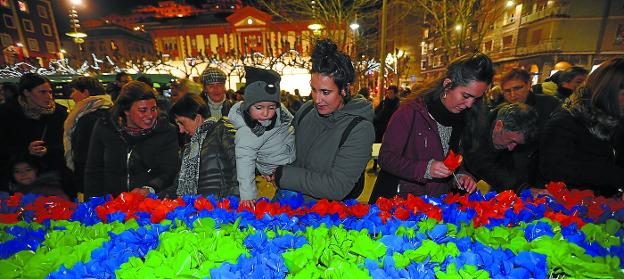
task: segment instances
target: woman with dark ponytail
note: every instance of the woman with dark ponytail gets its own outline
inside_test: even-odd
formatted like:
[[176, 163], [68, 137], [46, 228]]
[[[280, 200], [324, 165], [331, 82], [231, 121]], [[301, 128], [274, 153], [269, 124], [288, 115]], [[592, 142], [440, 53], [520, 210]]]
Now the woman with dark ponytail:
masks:
[[371, 155], [371, 149], [374, 138], [374, 129], [372, 124], [373, 112], [372, 104], [364, 98], [351, 98], [350, 87], [355, 78], [354, 67], [348, 55], [338, 49], [330, 39], [317, 41], [311, 57], [312, 63], [310, 87], [312, 100], [305, 103], [297, 112], [293, 121], [295, 129], [295, 141], [297, 159], [294, 163], [276, 168], [274, 178], [278, 188], [302, 193], [306, 199], [328, 199], [332, 200], [355, 199], [361, 192], [361, 175]]
[[404, 102], [393, 115], [384, 134], [378, 160], [382, 170], [376, 182], [370, 201], [375, 202], [378, 197], [399, 195], [404, 196], [408, 194], [438, 196], [449, 192], [453, 185], [470, 192], [474, 192], [476, 184], [472, 176], [460, 170], [454, 171], [442, 163], [451, 150], [456, 153], [461, 152], [461, 136], [467, 117], [467, 113], [488, 89], [492, 81], [494, 73], [492, 62], [486, 55], [478, 53], [461, 57], [450, 63], [444, 76], [432, 83], [426, 89], [413, 95], [414, 97]]

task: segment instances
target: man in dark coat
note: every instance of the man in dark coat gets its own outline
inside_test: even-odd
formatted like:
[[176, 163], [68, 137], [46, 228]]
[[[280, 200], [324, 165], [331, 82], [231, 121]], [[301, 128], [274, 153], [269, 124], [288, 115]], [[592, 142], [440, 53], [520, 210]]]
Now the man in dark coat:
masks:
[[[398, 87], [394, 85], [390, 85], [385, 91], [385, 97], [384, 99], [375, 110], [375, 115], [373, 120], [373, 124], [375, 129], [375, 143], [381, 143], [382, 139], [391, 117], [398, 108], [400, 103], [400, 99], [398, 93]], [[375, 159], [372, 167], [368, 172], [377, 172], [377, 160]]]
[[227, 116], [232, 105], [232, 102], [226, 98], [226, 94], [225, 83], [227, 78], [224, 72], [217, 68], [209, 67], [202, 72], [201, 79], [204, 88], [201, 94], [202, 98], [209, 108], [209, 116], [216, 117], [218, 118], [223, 116]]
[[531, 160], [525, 149], [519, 150], [515, 147], [532, 143], [537, 135], [537, 127], [538, 115], [535, 109], [525, 104], [516, 103], [514, 104], [503, 104], [488, 113], [482, 118], [475, 120], [475, 129], [467, 129], [464, 135], [464, 140], [466, 149], [464, 156], [466, 168], [479, 179], [484, 180], [497, 192], [508, 190], [520, 191], [529, 185], [529, 181], [533, 180], [530, 176]]
[[[504, 100], [509, 103], [523, 103], [532, 107], [536, 110], [539, 116], [537, 123], [539, 138], [540, 132], [550, 117], [552, 113], [558, 111], [561, 107], [561, 102], [556, 98], [552, 96], [539, 94], [535, 94], [531, 91], [530, 82], [530, 74], [526, 70], [515, 68], [503, 75], [500, 83]], [[528, 175], [533, 180], [528, 182], [533, 184], [543, 180], [538, 171], [539, 162], [537, 154], [539, 145], [537, 143], [523, 145], [518, 147], [518, 152], [526, 155], [531, 158], [530, 170], [532, 174]]]
[[132, 76], [125, 72], [120, 72], [116, 74], [115, 78], [115, 82], [111, 83], [107, 86], [106, 92], [110, 95], [113, 102], [116, 100], [120, 93], [122, 87], [130, 81], [132, 81]]
[[525, 70], [516, 68], [505, 74], [501, 79], [501, 89], [505, 102], [510, 103], [524, 103], [534, 108], [537, 112], [539, 114], [538, 125], [541, 129], [550, 116], [550, 114], [561, 106], [561, 102], [554, 97], [546, 95], [539, 95], [532, 93], [530, 85], [530, 74]]

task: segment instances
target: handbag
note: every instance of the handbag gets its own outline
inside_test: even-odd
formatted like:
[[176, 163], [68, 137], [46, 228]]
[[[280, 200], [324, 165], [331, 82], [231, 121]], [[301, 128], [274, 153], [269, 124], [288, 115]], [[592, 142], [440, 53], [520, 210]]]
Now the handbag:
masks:
[[[391, 198], [398, 194], [398, 186], [400, 178], [384, 170], [382, 165], [372, 190], [372, 192], [368, 202], [370, 204], [376, 203], [378, 197]], [[408, 145], [412, 134], [415, 117], [416, 112], [414, 112], [409, 132], [407, 141], [403, 148], [402, 154], [405, 154]]]

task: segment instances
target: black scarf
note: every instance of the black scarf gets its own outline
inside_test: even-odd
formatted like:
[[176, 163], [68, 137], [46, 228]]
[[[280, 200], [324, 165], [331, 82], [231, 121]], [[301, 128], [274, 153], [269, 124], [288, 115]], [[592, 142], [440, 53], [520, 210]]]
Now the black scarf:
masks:
[[464, 120], [465, 110], [457, 114], [449, 112], [444, 106], [441, 99], [439, 94], [432, 93], [424, 95], [425, 104], [429, 113], [430, 113], [434, 120], [443, 126], [452, 126], [452, 131], [449, 146], [450, 149], [456, 152], [460, 152], [460, 141], [465, 122]]
[[557, 94], [558, 96], [561, 100], [565, 100], [567, 98], [571, 95], [573, 94], [573, 90], [571, 89], [566, 88], [561, 86], [558, 86], [557, 90]]

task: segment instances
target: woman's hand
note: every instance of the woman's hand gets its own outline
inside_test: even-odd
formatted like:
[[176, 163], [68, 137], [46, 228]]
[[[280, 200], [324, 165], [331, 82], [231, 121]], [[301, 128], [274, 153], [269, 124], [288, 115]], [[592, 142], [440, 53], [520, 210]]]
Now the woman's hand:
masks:
[[145, 188], [135, 188], [133, 189], [132, 189], [131, 193], [134, 193], [139, 194], [143, 196], [145, 196], [149, 194], [150, 193], [149, 189]]
[[240, 205], [253, 209], [255, 208], [255, 200], [242, 200], [241, 202], [240, 200]]
[[262, 175], [262, 176], [267, 182], [272, 183], [274, 181], [275, 177], [275, 175], [273, 174], [271, 175]]
[[476, 189], [477, 184], [473, 177], [469, 175], [463, 174], [460, 174], [456, 175], [456, 181], [458, 186], [462, 189], [469, 193], [473, 193]]
[[445, 178], [451, 175], [452, 171], [441, 161], [436, 161], [434, 160], [431, 165], [430, 167], [429, 174], [430, 174], [432, 178]]
[[48, 151], [44, 141], [43, 141], [38, 140], [31, 142], [28, 147], [29, 152], [31, 155], [41, 157], [47, 154], [47, 150]]

